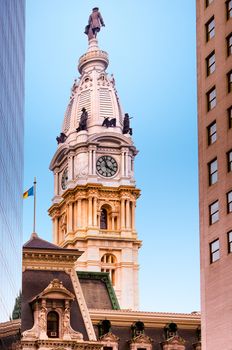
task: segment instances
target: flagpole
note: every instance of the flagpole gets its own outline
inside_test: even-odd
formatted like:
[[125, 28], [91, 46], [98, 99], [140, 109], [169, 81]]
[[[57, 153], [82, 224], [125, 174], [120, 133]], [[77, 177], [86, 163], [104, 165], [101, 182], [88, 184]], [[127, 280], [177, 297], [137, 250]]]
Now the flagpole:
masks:
[[35, 229], [36, 223], [36, 176], [34, 179], [34, 184], [33, 182], [34, 186], [34, 213], [33, 228], [33, 233], [36, 233]]

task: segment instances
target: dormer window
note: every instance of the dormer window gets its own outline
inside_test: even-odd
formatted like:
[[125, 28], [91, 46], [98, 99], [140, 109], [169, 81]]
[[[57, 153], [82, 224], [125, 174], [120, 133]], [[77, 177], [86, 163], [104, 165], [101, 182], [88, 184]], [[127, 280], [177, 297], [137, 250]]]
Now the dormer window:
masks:
[[47, 318], [47, 334], [49, 338], [59, 338], [59, 316], [57, 312], [53, 311], [52, 311], [48, 313]]

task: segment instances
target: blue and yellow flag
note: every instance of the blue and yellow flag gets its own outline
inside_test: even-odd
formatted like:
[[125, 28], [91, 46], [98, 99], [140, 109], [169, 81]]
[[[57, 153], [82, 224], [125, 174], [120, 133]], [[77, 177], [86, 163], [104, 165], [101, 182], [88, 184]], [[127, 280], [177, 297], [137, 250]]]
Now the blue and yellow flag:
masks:
[[34, 187], [33, 185], [30, 189], [23, 193], [23, 197], [24, 199], [30, 196], [33, 196], [34, 194]]

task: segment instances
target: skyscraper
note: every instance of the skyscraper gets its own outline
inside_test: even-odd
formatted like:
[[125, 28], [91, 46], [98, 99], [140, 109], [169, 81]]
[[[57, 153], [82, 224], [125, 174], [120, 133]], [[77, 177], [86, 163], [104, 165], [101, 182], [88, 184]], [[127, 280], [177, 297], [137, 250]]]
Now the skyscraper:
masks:
[[0, 186], [0, 274], [1, 278], [0, 289], [0, 322], [9, 320], [13, 310], [15, 299], [19, 293], [21, 286], [21, 257], [22, 235], [22, 210], [23, 162], [24, 110], [24, 64], [25, 20], [25, 4], [24, 0], [2, 0], [0, 3], [0, 41], [1, 45], [0, 58], [0, 79], [1, 83], [0, 96], [0, 167], [1, 171]]
[[198, 120], [199, 154], [200, 230], [201, 262], [201, 298], [202, 320], [202, 350], [212, 350], [220, 348], [227, 349], [231, 347], [232, 336], [230, 331], [232, 320], [232, 276], [231, 272], [232, 262], [232, 127], [232, 0], [225, 1], [215, 0], [197, 1], [197, 68], [198, 90]]

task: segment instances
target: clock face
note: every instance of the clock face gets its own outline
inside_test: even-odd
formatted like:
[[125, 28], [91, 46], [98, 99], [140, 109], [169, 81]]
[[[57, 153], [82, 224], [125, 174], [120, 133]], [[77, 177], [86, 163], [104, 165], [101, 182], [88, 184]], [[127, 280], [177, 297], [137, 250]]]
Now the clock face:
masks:
[[113, 157], [109, 156], [102, 156], [100, 157], [99, 157], [96, 164], [97, 172], [101, 175], [105, 177], [111, 177], [115, 175], [118, 169], [118, 166], [116, 161]]
[[64, 191], [67, 187], [68, 177], [68, 169], [66, 168], [63, 173], [62, 175], [61, 182], [61, 186]]

